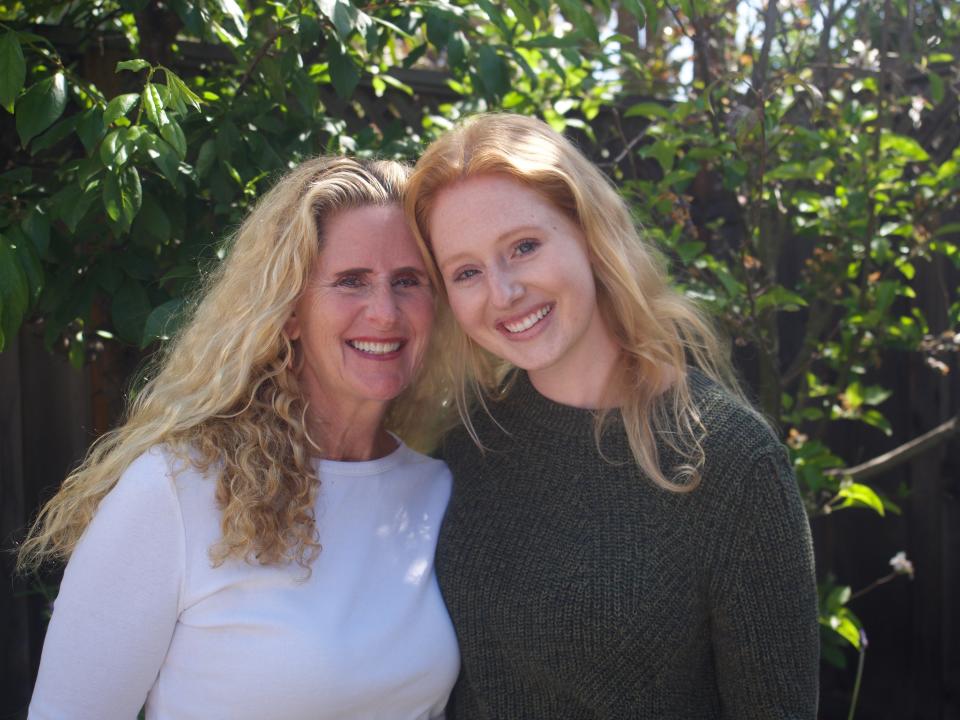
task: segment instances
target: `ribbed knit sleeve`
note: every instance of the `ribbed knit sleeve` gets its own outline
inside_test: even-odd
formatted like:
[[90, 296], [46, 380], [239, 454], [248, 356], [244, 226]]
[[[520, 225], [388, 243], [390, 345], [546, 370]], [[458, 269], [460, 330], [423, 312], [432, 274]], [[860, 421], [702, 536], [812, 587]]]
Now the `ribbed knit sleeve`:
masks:
[[721, 697], [722, 717], [732, 720], [811, 720], [816, 717], [818, 661], [817, 601], [809, 526], [794, 476], [783, 449], [776, 447], [757, 456], [738, 480], [726, 512], [725, 540], [713, 571], [711, 587], [711, 629], [718, 687]]

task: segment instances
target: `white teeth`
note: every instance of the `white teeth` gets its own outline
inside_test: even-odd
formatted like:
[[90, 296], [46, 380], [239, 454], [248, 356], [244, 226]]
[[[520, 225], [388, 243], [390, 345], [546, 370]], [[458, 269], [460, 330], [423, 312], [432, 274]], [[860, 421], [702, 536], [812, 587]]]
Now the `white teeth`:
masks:
[[537, 310], [516, 323], [504, 323], [504, 327], [511, 333], [519, 333], [529, 329], [539, 322], [543, 318], [551, 312], [552, 306], [544, 306]]
[[391, 342], [387, 343], [383, 342], [355, 341], [347, 341], [350, 346], [362, 352], [379, 355], [390, 353], [400, 349], [401, 342]]

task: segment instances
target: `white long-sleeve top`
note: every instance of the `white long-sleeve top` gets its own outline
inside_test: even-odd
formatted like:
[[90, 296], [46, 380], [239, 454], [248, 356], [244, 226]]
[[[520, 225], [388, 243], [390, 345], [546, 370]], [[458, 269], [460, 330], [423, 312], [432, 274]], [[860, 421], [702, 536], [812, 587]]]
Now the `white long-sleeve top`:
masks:
[[451, 477], [445, 465], [401, 446], [384, 458], [360, 462], [316, 461], [321, 485], [315, 510], [322, 548], [308, 577], [299, 565], [263, 566], [233, 559], [213, 568], [208, 551], [222, 536], [213, 480], [159, 447], [137, 458], [103, 501], [68, 563], [46, 638], [29, 715], [30, 720], [133, 720], [145, 702], [147, 720], [240, 720], [427, 719], [440, 717], [460, 666], [456, 638], [435, 580], [433, 563], [437, 533], [450, 495]]

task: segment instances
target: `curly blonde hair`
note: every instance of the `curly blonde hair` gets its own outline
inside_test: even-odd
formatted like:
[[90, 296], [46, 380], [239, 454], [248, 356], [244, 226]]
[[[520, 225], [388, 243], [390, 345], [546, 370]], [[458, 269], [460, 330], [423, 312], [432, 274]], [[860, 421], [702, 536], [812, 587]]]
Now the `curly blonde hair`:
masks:
[[[268, 564], [296, 562], [307, 569], [320, 550], [313, 509], [319, 485], [310, 457], [322, 451], [308, 435], [305, 419], [308, 403], [298, 384], [294, 366], [294, 347], [283, 330], [322, 246], [324, 220], [336, 211], [371, 205], [400, 204], [410, 167], [391, 161], [369, 161], [339, 157], [321, 157], [307, 161], [283, 176], [253, 209], [235, 235], [226, 258], [206, 282], [188, 324], [158, 353], [148, 380], [128, 406], [123, 424], [100, 437], [37, 517], [19, 551], [17, 569], [27, 572], [49, 559], [67, 559], [104, 498], [135, 458], [161, 443], [202, 471], [216, 473], [216, 497], [222, 512], [222, 538], [210, 551], [215, 565], [233, 556]], [[389, 407], [387, 425], [415, 446], [427, 444], [441, 412], [432, 356], [438, 343], [431, 343], [418, 377]], [[438, 405], [434, 414], [425, 405], [428, 401]]]
[[[583, 231], [597, 288], [598, 309], [620, 348], [620, 361], [612, 383], [624, 400], [620, 409], [635, 462], [658, 486], [678, 492], [695, 489], [704, 460], [702, 442], [705, 432], [689, 390], [688, 368], [693, 365], [743, 399], [726, 350], [708, 319], [696, 305], [669, 284], [665, 264], [656, 250], [639, 236], [627, 205], [610, 180], [569, 141], [537, 118], [505, 113], [473, 115], [432, 143], [415, 166], [406, 191], [405, 207], [437, 287], [444, 287], [430, 249], [430, 215], [439, 192], [454, 183], [476, 175], [500, 174], [531, 188], [571, 218]], [[476, 443], [481, 444], [469, 418], [472, 407], [497, 392], [508, 393], [510, 384], [503, 381], [513, 367], [486, 352], [461, 331], [448, 345], [445, 360], [460, 416]], [[658, 438], [688, 461], [666, 471], [661, 467], [656, 442]], [[596, 425], [598, 447], [607, 413], [599, 412]]]

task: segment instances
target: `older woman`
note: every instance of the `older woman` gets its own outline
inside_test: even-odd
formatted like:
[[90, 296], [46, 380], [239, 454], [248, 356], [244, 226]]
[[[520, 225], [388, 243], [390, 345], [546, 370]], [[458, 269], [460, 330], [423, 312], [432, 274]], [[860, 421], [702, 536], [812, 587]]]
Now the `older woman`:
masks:
[[183, 332], [166, 350], [153, 379], [136, 395], [124, 424], [101, 439], [43, 511], [20, 555], [23, 568], [49, 558], [70, 557], [44, 647], [29, 718], [133, 719], [145, 703], [148, 719], [440, 718], [459, 666], [455, 638], [435, 581], [433, 560], [437, 531], [451, 490], [447, 467], [410, 449], [389, 428], [416, 436], [433, 416], [417, 403], [430, 398], [430, 373], [420, 370], [430, 342], [435, 300], [426, 268], [398, 204], [408, 170], [397, 163], [324, 158], [305, 163], [281, 179], [250, 214]]
[[405, 204], [462, 332], [448, 354], [464, 426], [447, 436], [442, 452], [454, 475], [454, 492], [438, 545], [437, 574], [461, 644], [462, 670], [451, 704], [456, 718], [812, 719], [816, 716], [818, 660], [817, 606], [809, 528], [785, 451], [763, 420], [742, 398], [719, 340], [696, 308], [670, 285], [653, 249], [638, 237], [624, 202], [606, 178], [565, 139], [539, 120], [511, 115], [473, 117], [436, 141], [416, 165]]

